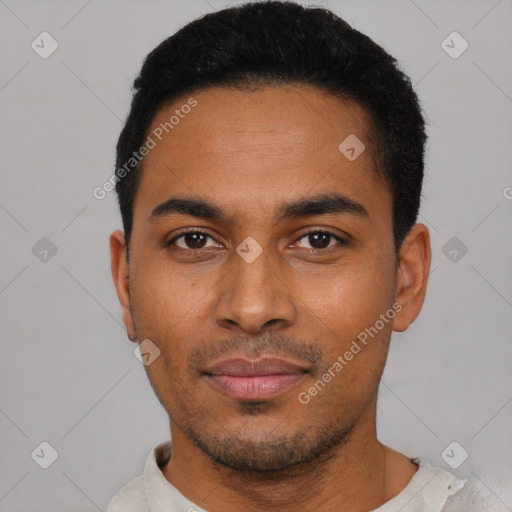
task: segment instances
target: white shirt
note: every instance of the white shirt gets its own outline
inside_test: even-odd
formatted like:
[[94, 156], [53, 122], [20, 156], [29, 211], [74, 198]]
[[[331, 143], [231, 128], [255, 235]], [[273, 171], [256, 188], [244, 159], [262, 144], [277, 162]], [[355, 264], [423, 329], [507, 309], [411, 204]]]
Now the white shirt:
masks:
[[[395, 497], [371, 512], [435, 512], [466, 511], [471, 512], [490, 509], [479, 508], [473, 496], [469, 496], [467, 492], [458, 493], [465, 485], [467, 481], [459, 479], [454, 475], [436, 466], [432, 466], [426, 457], [418, 457], [411, 460], [420, 466], [406, 487]], [[207, 512], [196, 505], [181, 494], [178, 489], [167, 481], [160, 468], [167, 463], [171, 455], [171, 442], [167, 441], [159, 444], [153, 448], [146, 460], [143, 474], [132, 480], [119, 491], [110, 502], [106, 512]]]

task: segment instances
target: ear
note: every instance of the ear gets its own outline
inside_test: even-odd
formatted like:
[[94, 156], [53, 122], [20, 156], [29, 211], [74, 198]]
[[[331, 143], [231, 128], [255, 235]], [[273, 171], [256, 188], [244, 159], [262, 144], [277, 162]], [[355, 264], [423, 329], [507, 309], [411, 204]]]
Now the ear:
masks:
[[123, 322], [127, 332], [128, 338], [132, 341], [136, 341], [136, 332], [134, 327], [134, 323], [130, 309], [130, 299], [128, 267], [126, 260], [126, 245], [123, 231], [117, 230], [111, 234], [110, 239], [111, 263], [111, 270], [113, 279], [118, 297], [122, 310]]
[[403, 242], [399, 254], [399, 265], [396, 278], [396, 299], [401, 305], [401, 309], [397, 311], [393, 324], [393, 331], [404, 332], [420, 313], [425, 297], [431, 261], [431, 255], [430, 238], [428, 228], [422, 224], [415, 224]]

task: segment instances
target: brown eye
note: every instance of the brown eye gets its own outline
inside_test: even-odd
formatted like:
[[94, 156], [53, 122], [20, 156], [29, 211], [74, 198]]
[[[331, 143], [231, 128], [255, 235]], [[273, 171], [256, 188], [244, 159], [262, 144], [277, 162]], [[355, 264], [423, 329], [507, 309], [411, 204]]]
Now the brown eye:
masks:
[[[344, 240], [333, 234], [327, 231], [314, 231], [306, 234], [297, 241], [298, 246], [314, 250], [320, 250], [328, 248], [333, 247], [338, 243], [344, 246]], [[306, 240], [309, 247], [306, 245], [302, 245], [301, 240]]]
[[206, 233], [197, 231], [190, 231], [181, 234], [169, 241], [168, 246], [176, 245], [178, 247], [185, 250], [196, 250], [210, 247], [214, 247], [211, 245], [207, 246], [208, 239], [213, 240], [211, 236]]
[[320, 232], [318, 233], [313, 233], [308, 235], [308, 240], [310, 244], [316, 249], [322, 249], [328, 247], [332, 237], [332, 235], [325, 233]]
[[188, 233], [183, 236], [183, 240], [187, 248], [197, 249], [199, 248], [203, 248], [208, 237], [209, 236], [202, 233]]

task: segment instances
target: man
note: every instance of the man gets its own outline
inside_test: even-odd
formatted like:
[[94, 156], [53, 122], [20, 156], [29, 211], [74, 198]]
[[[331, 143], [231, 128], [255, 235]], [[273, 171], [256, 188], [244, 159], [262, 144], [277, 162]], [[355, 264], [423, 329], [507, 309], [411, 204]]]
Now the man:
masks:
[[376, 402], [392, 331], [405, 331], [418, 315], [424, 300], [431, 258], [428, 229], [416, 223], [422, 186], [425, 134], [423, 117], [409, 80], [382, 48], [329, 11], [288, 2], [262, 2], [220, 11], [190, 23], [150, 52], [136, 81], [132, 107], [117, 147], [116, 187], [125, 230], [111, 234], [112, 271], [129, 339], [139, 343], [150, 383], [169, 416], [172, 442], [160, 443], [149, 455], [142, 475], [128, 484], [111, 501], [108, 512], [235, 511], [456, 511], [469, 486], [423, 457], [410, 458], [378, 442], [376, 431]]

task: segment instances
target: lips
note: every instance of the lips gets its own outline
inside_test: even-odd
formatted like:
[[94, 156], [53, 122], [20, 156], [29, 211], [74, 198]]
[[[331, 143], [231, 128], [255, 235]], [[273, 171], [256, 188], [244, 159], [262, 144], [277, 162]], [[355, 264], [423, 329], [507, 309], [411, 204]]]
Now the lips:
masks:
[[253, 361], [243, 358], [234, 358], [219, 362], [206, 370], [204, 374], [208, 381], [218, 390], [231, 397], [243, 400], [260, 400], [273, 398], [297, 385], [309, 371], [305, 368], [279, 358], [265, 358]]

